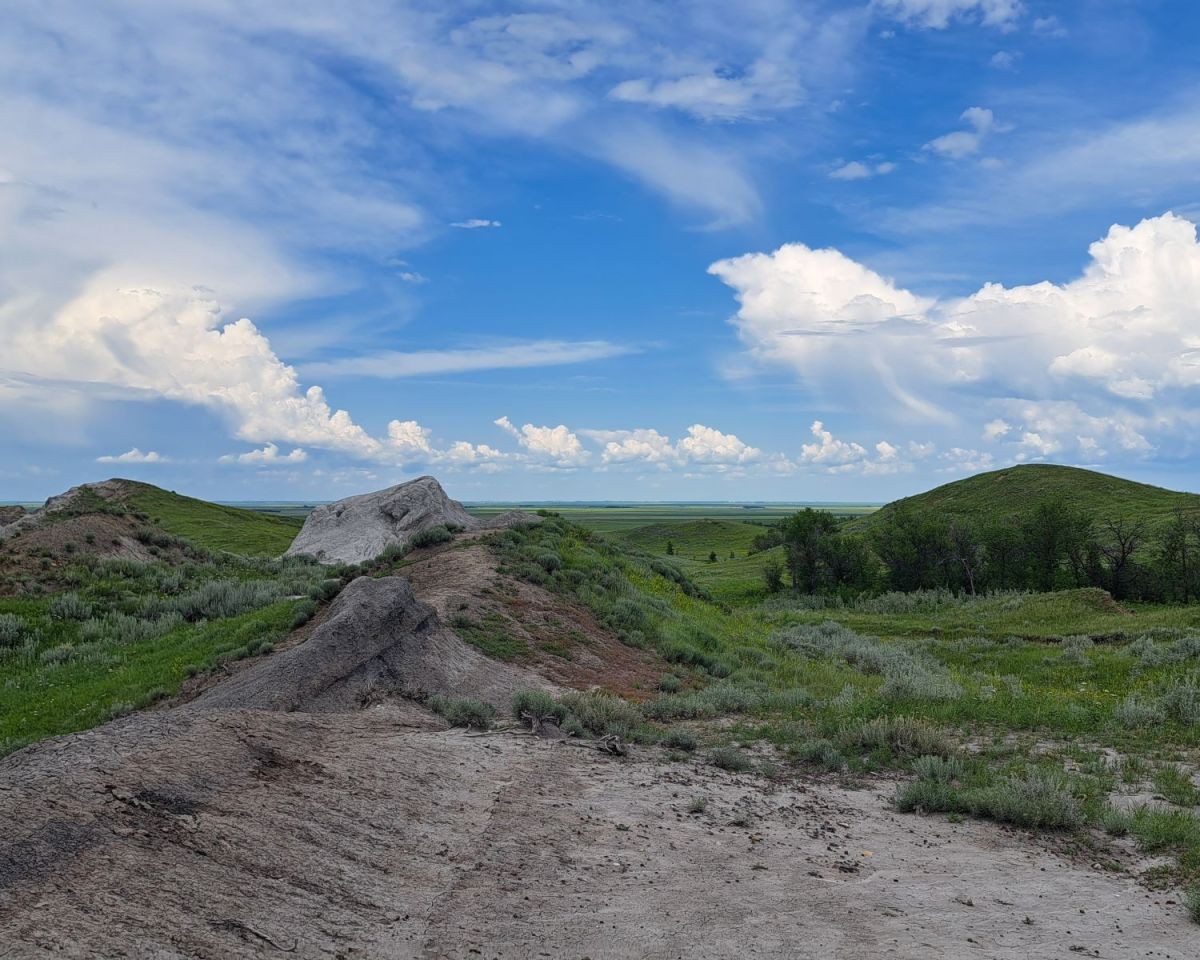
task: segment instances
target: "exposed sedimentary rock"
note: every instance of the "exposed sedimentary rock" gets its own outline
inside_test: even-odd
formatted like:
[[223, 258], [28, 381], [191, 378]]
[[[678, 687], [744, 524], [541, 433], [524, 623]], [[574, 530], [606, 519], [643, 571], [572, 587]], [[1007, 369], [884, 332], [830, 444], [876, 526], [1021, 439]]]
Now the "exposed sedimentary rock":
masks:
[[374, 558], [389, 546], [406, 544], [416, 533], [441, 525], [472, 529], [481, 525], [458, 502], [450, 499], [434, 477], [426, 476], [376, 492], [351, 497], [314, 509], [288, 551], [288, 555], [309, 555], [327, 562], [357, 563]]

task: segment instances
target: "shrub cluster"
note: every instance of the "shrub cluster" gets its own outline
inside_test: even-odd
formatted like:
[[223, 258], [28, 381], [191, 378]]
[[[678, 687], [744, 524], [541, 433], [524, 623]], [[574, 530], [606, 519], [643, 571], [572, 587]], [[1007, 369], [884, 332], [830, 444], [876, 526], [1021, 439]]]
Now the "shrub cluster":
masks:
[[809, 659], [829, 658], [842, 661], [867, 675], [878, 675], [884, 678], [878, 694], [887, 699], [955, 700], [962, 696], [962, 687], [954, 681], [945, 667], [931, 658], [922, 656], [898, 645], [862, 635], [832, 620], [819, 625], [796, 625], [777, 632], [772, 639], [775, 644], [792, 650]]

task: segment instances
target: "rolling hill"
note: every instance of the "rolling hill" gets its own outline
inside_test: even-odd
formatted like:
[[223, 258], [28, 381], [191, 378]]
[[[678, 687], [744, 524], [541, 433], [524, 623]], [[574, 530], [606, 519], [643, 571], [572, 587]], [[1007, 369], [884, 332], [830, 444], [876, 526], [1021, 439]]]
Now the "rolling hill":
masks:
[[1091, 514], [1098, 521], [1113, 519], [1144, 520], [1152, 529], [1163, 525], [1177, 507], [1200, 515], [1200, 495], [1173, 491], [1085, 469], [1047, 464], [1026, 464], [976, 475], [941, 486], [926, 492], [892, 502], [873, 514], [850, 521], [846, 529], [862, 532], [869, 531], [899, 509], [967, 519], [981, 526], [1021, 516], [1032, 506], [1050, 497], [1060, 497]]
[[249, 556], [277, 556], [282, 554], [294, 539], [302, 524], [300, 519], [276, 516], [199, 500], [136, 481], [122, 481], [122, 491], [116, 498], [132, 509], [148, 515], [153, 523], [169, 533], [208, 548]]

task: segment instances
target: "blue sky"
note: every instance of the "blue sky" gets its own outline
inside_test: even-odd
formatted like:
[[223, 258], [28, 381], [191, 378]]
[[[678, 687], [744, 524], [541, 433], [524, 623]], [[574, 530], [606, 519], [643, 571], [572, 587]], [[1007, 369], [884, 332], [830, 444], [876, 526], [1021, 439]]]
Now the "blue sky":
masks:
[[452, 4], [101, 0], [86, 4], [17, 1], [4, 9], [0, 53], [0, 499], [37, 499], [84, 480], [123, 474], [202, 496], [235, 499], [328, 499], [432, 472], [462, 499], [889, 499], [980, 470], [1039, 460], [1086, 465], [1178, 488], [1195, 490], [1200, 380], [1200, 142], [1200, 8], [1181, 0], [860, 0], [848, 2]]

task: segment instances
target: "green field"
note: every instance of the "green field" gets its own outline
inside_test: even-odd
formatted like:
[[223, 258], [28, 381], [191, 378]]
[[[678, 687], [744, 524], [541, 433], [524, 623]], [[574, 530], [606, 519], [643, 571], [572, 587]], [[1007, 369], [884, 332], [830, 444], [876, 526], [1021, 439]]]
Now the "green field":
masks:
[[514, 502], [510, 503], [466, 503], [468, 511], [477, 517], [488, 518], [513, 510], [552, 511], [585, 528], [602, 531], [627, 530], [652, 524], [705, 520], [723, 520], [762, 524], [771, 523], [807, 506], [825, 510], [838, 516], [863, 516], [880, 508], [878, 504], [856, 503], [689, 503], [605, 503]]

